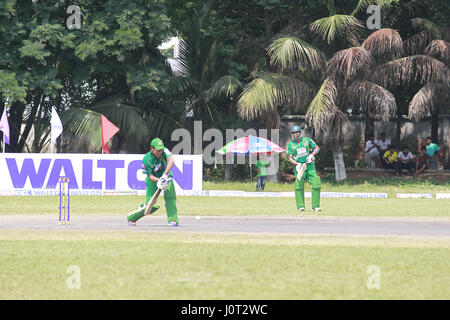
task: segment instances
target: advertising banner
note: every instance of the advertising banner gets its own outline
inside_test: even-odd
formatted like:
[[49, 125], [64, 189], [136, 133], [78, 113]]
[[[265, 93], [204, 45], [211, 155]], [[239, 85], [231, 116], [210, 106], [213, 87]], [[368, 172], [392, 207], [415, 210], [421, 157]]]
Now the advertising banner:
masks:
[[[145, 190], [145, 176], [142, 171], [142, 160], [145, 154], [49, 154], [41, 153], [37, 154], [27, 153], [5, 153], [0, 155], [0, 195], [51, 195], [56, 194], [59, 177], [69, 177], [71, 194], [101, 194], [105, 191], [127, 192], [128, 191]], [[175, 165], [172, 171], [174, 178], [175, 187], [177, 191], [188, 190], [202, 191], [202, 164], [203, 166], [202, 155], [174, 155]]]

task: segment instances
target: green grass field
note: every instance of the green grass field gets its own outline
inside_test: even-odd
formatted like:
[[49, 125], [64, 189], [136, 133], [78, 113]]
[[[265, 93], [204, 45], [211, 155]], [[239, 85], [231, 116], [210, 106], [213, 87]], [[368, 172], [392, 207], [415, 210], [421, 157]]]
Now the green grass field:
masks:
[[[232, 234], [204, 234], [161, 232], [109, 231], [88, 231], [56, 228], [49, 230], [1, 229], [0, 234], [0, 299], [258, 299], [450, 299], [450, 257], [449, 252], [450, 238], [337, 236]], [[321, 205], [324, 210], [320, 216], [341, 217], [431, 218], [447, 220], [450, 216], [450, 201], [433, 199], [396, 199], [395, 192], [450, 192], [446, 186], [438, 185], [427, 186], [427, 190], [417, 191], [421, 186], [381, 186], [369, 184], [338, 186], [324, 184], [323, 191], [360, 192], [388, 192], [389, 199], [323, 198]], [[294, 198], [185, 197], [178, 197], [179, 215], [224, 216], [297, 216]], [[72, 215], [125, 215], [144, 200], [144, 196], [72, 196], [71, 201]], [[57, 216], [58, 197], [0, 197], [0, 215], [41, 214]], [[221, 184], [205, 183], [204, 189], [244, 190], [245, 184]], [[72, 288], [66, 284], [73, 277], [68, 266], [75, 266], [79, 269], [80, 289]], [[372, 277], [369, 266], [379, 267], [379, 289], [370, 288], [366, 285]], [[267, 191], [292, 191], [292, 184], [268, 185]], [[158, 214], [165, 215], [164, 201], [159, 199], [162, 206]], [[306, 198], [307, 206], [312, 199]]]
[[[75, 232], [67, 231], [35, 232], [11, 231], [0, 233], [1, 247], [0, 299], [344, 299], [450, 299], [450, 290], [448, 250], [449, 240], [382, 238], [274, 236], [269, 238], [265, 236], [172, 234], [123, 232]], [[74, 273], [67, 273], [71, 265], [78, 266], [80, 288], [69, 287], [66, 283]], [[373, 274], [367, 270], [372, 264], [379, 268], [379, 289], [366, 286]]]
[[[450, 218], [450, 199], [401, 199], [397, 198], [379, 199], [339, 198], [323, 198], [320, 203], [323, 210], [319, 215], [324, 216], [392, 217], [439, 217]], [[222, 215], [245, 216], [298, 216], [294, 198], [247, 198], [225, 197], [204, 197], [178, 196], [177, 201], [179, 215], [190, 215], [215, 216]], [[71, 196], [71, 215], [100, 214], [111, 214], [124, 215], [133, 210], [146, 199], [142, 196]], [[56, 219], [58, 212], [58, 204], [59, 198], [55, 196], [40, 196], [38, 197], [1, 197], [0, 214], [54, 214]], [[157, 203], [161, 205], [160, 214], [165, 214], [164, 201], [161, 196]], [[311, 204], [311, 198], [305, 198], [307, 209]], [[317, 215], [307, 210], [306, 214]]]

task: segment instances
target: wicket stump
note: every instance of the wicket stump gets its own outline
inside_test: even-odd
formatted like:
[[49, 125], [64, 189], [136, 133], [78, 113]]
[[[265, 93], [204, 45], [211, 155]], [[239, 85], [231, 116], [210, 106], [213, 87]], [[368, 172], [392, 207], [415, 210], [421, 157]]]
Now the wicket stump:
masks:
[[62, 177], [58, 179], [59, 185], [59, 224], [65, 224], [65, 223], [69, 224], [70, 222], [70, 193], [69, 178], [65, 177]]

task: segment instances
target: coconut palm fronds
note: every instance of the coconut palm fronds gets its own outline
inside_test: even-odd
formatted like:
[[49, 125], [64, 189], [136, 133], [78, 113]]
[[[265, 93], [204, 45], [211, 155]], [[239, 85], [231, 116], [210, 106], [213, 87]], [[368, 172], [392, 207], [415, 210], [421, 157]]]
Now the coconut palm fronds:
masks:
[[348, 121], [348, 120], [344, 113], [338, 108], [338, 92], [336, 80], [332, 77], [327, 77], [309, 106], [306, 115], [306, 122], [310, 125], [314, 127], [316, 131], [320, 131], [328, 127], [332, 123], [336, 122], [336, 120], [341, 123]]
[[437, 83], [428, 83], [418, 91], [415, 95], [411, 101], [409, 105], [409, 109], [408, 118], [416, 121], [429, 113], [433, 113], [436, 108], [443, 107], [447, 105], [450, 98], [450, 86]]
[[282, 70], [289, 69], [298, 70], [302, 68], [306, 68], [315, 71], [322, 71], [326, 65], [325, 58], [322, 52], [314, 46], [302, 40], [295, 37], [283, 37], [272, 42], [268, 49], [268, 53], [271, 58], [271, 64], [273, 65], [280, 66]]
[[390, 60], [391, 59], [398, 58], [402, 56], [403, 52], [403, 42], [401, 37], [399, 33], [395, 30], [389, 28], [385, 28], [376, 31], [369, 35], [366, 39], [361, 46], [372, 54], [376, 58], [388, 56]]
[[422, 32], [415, 34], [412, 36], [407, 38], [403, 41], [404, 45], [404, 53], [407, 55], [416, 55], [423, 54], [425, 49], [430, 43], [435, 38], [431, 32], [427, 31], [422, 31]]
[[336, 38], [342, 38], [347, 40], [351, 43], [355, 45], [357, 44], [360, 36], [364, 28], [363, 24], [359, 20], [352, 16], [348, 15], [337, 14], [332, 16], [322, 18], [313, 22], [310, 26], [310, 30], [322, 37], [323, 40], [330, 44], [336, 40]]
[[381, 86], [390, 88], [396, 86], [404, 85], [416, 82], [417, 83], [424, 84], [428, 82], [433, 82], [446, 84], [450, 83], [450, 70], [444, 63], [432, 57], [425, 55], [416, 55], [394, 60], [375, 67], [372, 76], [373, 81]]
[[239, 115], [247, 120], [254, 119], [264, 113], [276, 111], [277, 106], [284, 105], [289, 105], [292, 107], [297, 108], [308, 102], [313, 92], [311, 87], [306, 83], [300, 80], [279, 74], [266, 72], [259, 72], [255, 74], [256, 78], [247, 84], [239, 98], [237, 105]]
[[359, 0], [357, 5], [353, 11], [352, 11], [351, 15], [353, 15], [353, 16], [359, 12], [365, 9], [370, 5], [377, 5], [381, 7], [388, 5], [394, 1], [395, 0]]
[[450, 66], [450, 42], [449, 42], [442, 40], [434, 40], [426, 47], [425, 52], [426, 54], [439, 60], [443, 62], [448, 66]]
[[381, 116], [382, 120], [385, 121], [394, 116], [397, 108], [395, 98], [393, 94], [384, 88], [371, 82], [364, 80], [353, 82], [347, 90], [345, 100], [347, 105], [361, 108], [366, 114], [370, 112], [374, 116]]
[[230, 75], [226, 75], [221, 77], [216, 81], [212, 85], [208, 90], [206, 94], [209, 99], [216, 97], [222, 96], [224, 97], [231, 98], [240, 91], [243, 87], [242, 82], [237, 78]]
[[369, 68], [375, 63], [374, 59], [370, 53], [361, 47], [354, 47], [338, 51], [329, 61], [327, 65], [327, 74], [342, 78], [346, 80], [353, 78], [356, 74]]

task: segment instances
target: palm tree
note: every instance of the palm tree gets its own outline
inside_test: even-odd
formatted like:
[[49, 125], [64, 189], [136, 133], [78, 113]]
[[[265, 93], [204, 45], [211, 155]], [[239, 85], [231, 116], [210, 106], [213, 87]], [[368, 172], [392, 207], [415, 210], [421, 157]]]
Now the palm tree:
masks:
[[201, 120], [208, 126], [217, 125], [228, 110], [221, 109], [222, 98], [229, 101], [242, 89], [242, 84], [239, 79], [231, 75], [218, 72], [215, 66], [217, 62], [217, 56], [215, 50], [218, 41], [217, 39], [211, 40], [195, 37], [188, 37], [194, 34], [189, 34], [180, 41], [180, 55], [178, 61], [180, 68], [180, 74], [170, 80], [168, 95], [180, 103], [184, 103], [184, 115], [182, 116], [183, 122], [188, 126], [192, 126], [194, 120]]
[[[386, 59], [384, 63], [380, 63], [373, 71], [373, 78], [376, 83], [385, 86], [403, 94], [403, 98], [398, 94], [398, 100], [403, 99], [408, 103], [404, 96], [407, 91], [413, 92], [417, 92], [417, 86], [422, 86], [409, 103], [409, 118], [415, 120], [419, 119], [428, 113], [432, 113], [432, 128], [433, 138], [437, 140], [437, 134], [439, 109], [439, 105], [444, 105], [445, 97], [448, 96], [448, 85], [450, 82], [450, 71], [448, 67], [448, 61], [449, 49], [448, 42], [441, 40], [430, 40], [435, 36], [427, 31], [412, 36], [404, 41], [404, 49], [403, 54], [397, 57], [392, 60]], [[402, 109], [398, 109], [397, 116], [396, 140], [398, 144], [400, 139], [401, 117]]]
[[[275, 40], [267, 50], [271, 64], [277, 68], [278, 73], [262, 72], [253, 74], [255, 78], [246, 86], [238, 102], [238, 109], [242, 117], [249, 120], [265, 114], [272, 114], [275, 120], [278, 116], [277, 108], [281, 106], [287, 106], [295, 111], [307, 106], [306, 115], [306, 121], [318, 132], [327, 130], [331, 131], [332, 148], [335, 159], [340, 159], [341, 167], [335, 167], [337, 179], [342, 179], [346, 177], [342, 151], [343, 147], [342, 127], [349, 120], [345, 111], [347, 106], [357, 106], [375, 115], [387, 120], [396, 110], [395, 98], [390, 92], [367, 77], [368, 71], [374, 64], [375, 60], [371, 53], [364, 48], [358, 46], [336, 51], [327, 62], [323, 52], [316, 47], [302, 40], [292, 36], [286, 36]], [[329, 43], [341, 38], [348, 43], [355, 44], [359, 34], [363, 27], [362, 23], [352, 16], [334, 15], [320, 19], [312, 23], [310, 27], [311, 31], [318, 34]]]
[[414, 96], [409, 104], [408, 118], [417, 121], [430, 113], [432, 117], [431, 128], [431, 136], [434, 142], [438, 143], [439, 114], [450, 110], [448, 106], [448, 102], [450, 98], [450, 90], [449, 86], [450, 80], [450, 43], [444, 40], [434, 39], [433, 41], [434, 36], [443, 36], [438, 27], [427, 21], [423, 22], [424, 19], [414, 19], [412, 24], [428, 25], [428, 30], [420, 32], [425, 33], [430, 35], [424, 43], [420, 43], [419, 48], [421, 49], [426, 45], [422, 52], [418, 50], [421, 55], [422, 59], [432, 62], [430, 65], [433, 69], [434, 77], [429, 77], [420, 82], [423, 86]]
[[[325, 51], [306, 41], [290, 35], [280, 37], [272, 42], [267, 51], [270, 63], [269, 70], [271, 66], [277, 68], [277, 72], [257, 71], [252, 74], [253, 79], [245, 88], [238, 102], [238, 111], [243, 118], [249, 120], [260, 117], [268, 127], [278, 128], [281, 122], [277, 108], [281, 106], [289, 106], [292, 111], [298, 111], [308, 104], [321, 87], [326, 65]], [[338, 39], [346, 43], [356, 43], [358, 35], [364, 28], [361, 22], [352, 15], [336, 14], [335, 0], [326, 0], [325, 3], [328, 9], [330, 16], [316, 20], [310, 26], [310, 30], [315, 34], [320, 36], [328, 45], [336, 43]], [[368, 5], [367, 1], [361, 0], [357, 6], [357, 10]]]
[[[180, 120], [183, 126], [193, 132], [194, 121], [202, 121], [202, 128], [214, 127], [222, 129], [228, 118], [234, 118], [237, 95], [242, 91], [243, 85], [238, 78], [228, 73], [228, 65], [222, 61], [220, 53], [217, 49], [221, 45], [220, 38], [204, 34], [202, 30], [214, 0], [205, 2], [200, 10], [190, 17], [190, 23], [186, 24], [187, 28], [181, 31], [180, 37], [179, 54], [177, 61], [180, 69], [178, 76], [171, 79], [167, 91], [167, 98], [171, 99], [183, 109]], [[233, 165], [225, 165], [225, 179], [231, 179]]]
[[[385, 29], [378, 30], [369, 35], [360, 46], [369, 51], [376, 61], [372, 66], [372, 69], [375, 68], [379, 65], [397, 58], [403, 54], [403, 42], [399, 33], [395, 30], [388, 28], [383, 28]], [[365, 141], [367, 141], [370, 134], [375, 132], [374, 126], [375, 115], [369, 105], [369, 108], [364, 109], [365, 118], [366, 122], [365, 127]]]

